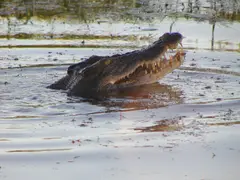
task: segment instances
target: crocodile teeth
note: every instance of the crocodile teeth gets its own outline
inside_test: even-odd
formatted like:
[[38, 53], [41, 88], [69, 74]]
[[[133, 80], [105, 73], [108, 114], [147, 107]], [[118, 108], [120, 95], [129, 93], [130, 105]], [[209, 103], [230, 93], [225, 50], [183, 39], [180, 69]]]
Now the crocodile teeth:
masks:
[[155, 70], [155, 65], [152, 64], [152, 69]]

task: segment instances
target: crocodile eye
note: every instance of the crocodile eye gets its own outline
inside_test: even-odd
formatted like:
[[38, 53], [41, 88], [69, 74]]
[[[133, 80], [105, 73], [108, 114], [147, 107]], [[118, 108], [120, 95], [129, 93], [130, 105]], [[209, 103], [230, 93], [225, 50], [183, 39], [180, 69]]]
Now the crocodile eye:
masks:
[[112, 61], [111, 59], [108, 59], [104, 61], [105, 65], [109, 65]]

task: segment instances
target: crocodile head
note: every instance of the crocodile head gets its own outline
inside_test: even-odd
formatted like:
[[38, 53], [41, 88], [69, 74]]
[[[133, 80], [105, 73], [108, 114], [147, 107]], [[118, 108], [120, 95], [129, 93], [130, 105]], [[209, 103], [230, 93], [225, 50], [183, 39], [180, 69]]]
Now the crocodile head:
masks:
[[119, 54], [111, 56], [94, 56], [83, 62], [70, 66], [68, 70], [68, 75], [56, 83], [49, 87], [59, 87], [63, 85], [63, 89], [68, 89], [70, 94], [74, 95], [87, 96], [110, 94], [113, 92], [120, 91], [127, 88], [156, 82], [167, 74], [180, 66], [184, 58], [184, 54], [181, 50], [176, 52], [176, 55], [166, 58], [166, 54], [169, 49], [176, 49], [184, 37], [179, 33], [166, 33], [150, 46], [144, 49], [135, 51], [120, 55]]

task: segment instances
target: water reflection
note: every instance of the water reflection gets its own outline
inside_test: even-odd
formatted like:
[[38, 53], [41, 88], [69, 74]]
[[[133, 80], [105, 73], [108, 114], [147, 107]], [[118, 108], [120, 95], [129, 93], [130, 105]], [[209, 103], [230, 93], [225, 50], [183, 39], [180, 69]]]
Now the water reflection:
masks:
[[85, 99], [77, 97], [69, 97], [68, 99], [68, 103], [79, 103], [86, 102], [91, 104], [94, 105], [106, 107], [106, 112], [119, 111], [128, 111], [146, 109], [150, 109], [162, 107], [174, 104], [178, 104], [183, 103], [183, 101], [182, 92], [178, 89], [168, 85], [158, 84], [160, 83], [155, 83], [153, 84], [145, 85], [137, 87], [127, 89], [115, 94], [111, 94], [108, 98], [100, 99]]

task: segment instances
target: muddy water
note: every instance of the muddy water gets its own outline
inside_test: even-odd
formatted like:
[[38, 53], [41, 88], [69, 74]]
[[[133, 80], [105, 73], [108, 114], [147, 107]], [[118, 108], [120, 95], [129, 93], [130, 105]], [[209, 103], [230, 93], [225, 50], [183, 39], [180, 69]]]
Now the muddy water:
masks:
[[[31, 17], [31, 23], [21, 24], [9, 30], [10, 24], [20, 22], [15, 17], [8, 19], [2, 17], [1, 34], [11, 38], [0, 38], [0, 173], [0, 179], [52, 179], [149, 179], [239, 179], [240, 153], [240, 135], [239, 131], [240, 115], [240, 89], [239, 22], [226, 19], [222, 22], [215, 22], [215, 27], [201, 14], [188, 20], [181, 18], [173, 21], [170, 16], [162, 21], [158, 19], [150, 23], [126, 22], [120, 20], [116, 22], [101, 21], [101, 23], [92, 22], [87, 25], [83, 23], [77, 23], [63, 24], [61, 18], [51, 22]], [[153, 85], [144, 86], [118, 97], [112, 97], [101, 101], [67, 96], [65, 91], [58, 91], [45, 88], [50, 84], [64, 75], [69, 64], [78, 62], [94, 54], [101, 55], [108, 55], [127, 52], [149, 44], [161, 34], [167, 31], [172, 27], [172, 31], [179, 31], [186, 36], [183, 42], [186, 54], [185, 60], [182, 66]], [[13, 36], [24, 32], [38, 37], [22, 39]], [[66, 36], [73, 33], [76, 39]], [[131, 14], [135, 13], [136, 9], [131, 7]], [[148, 18], [150, 14], [145, 13], [144, 18]], [[151, 7], [151, 0], [149, 3], [146, 7]], [[152, 11], [151, 16], [157, 16]], [[194, 18], [201, 19], [201, 23]]]

